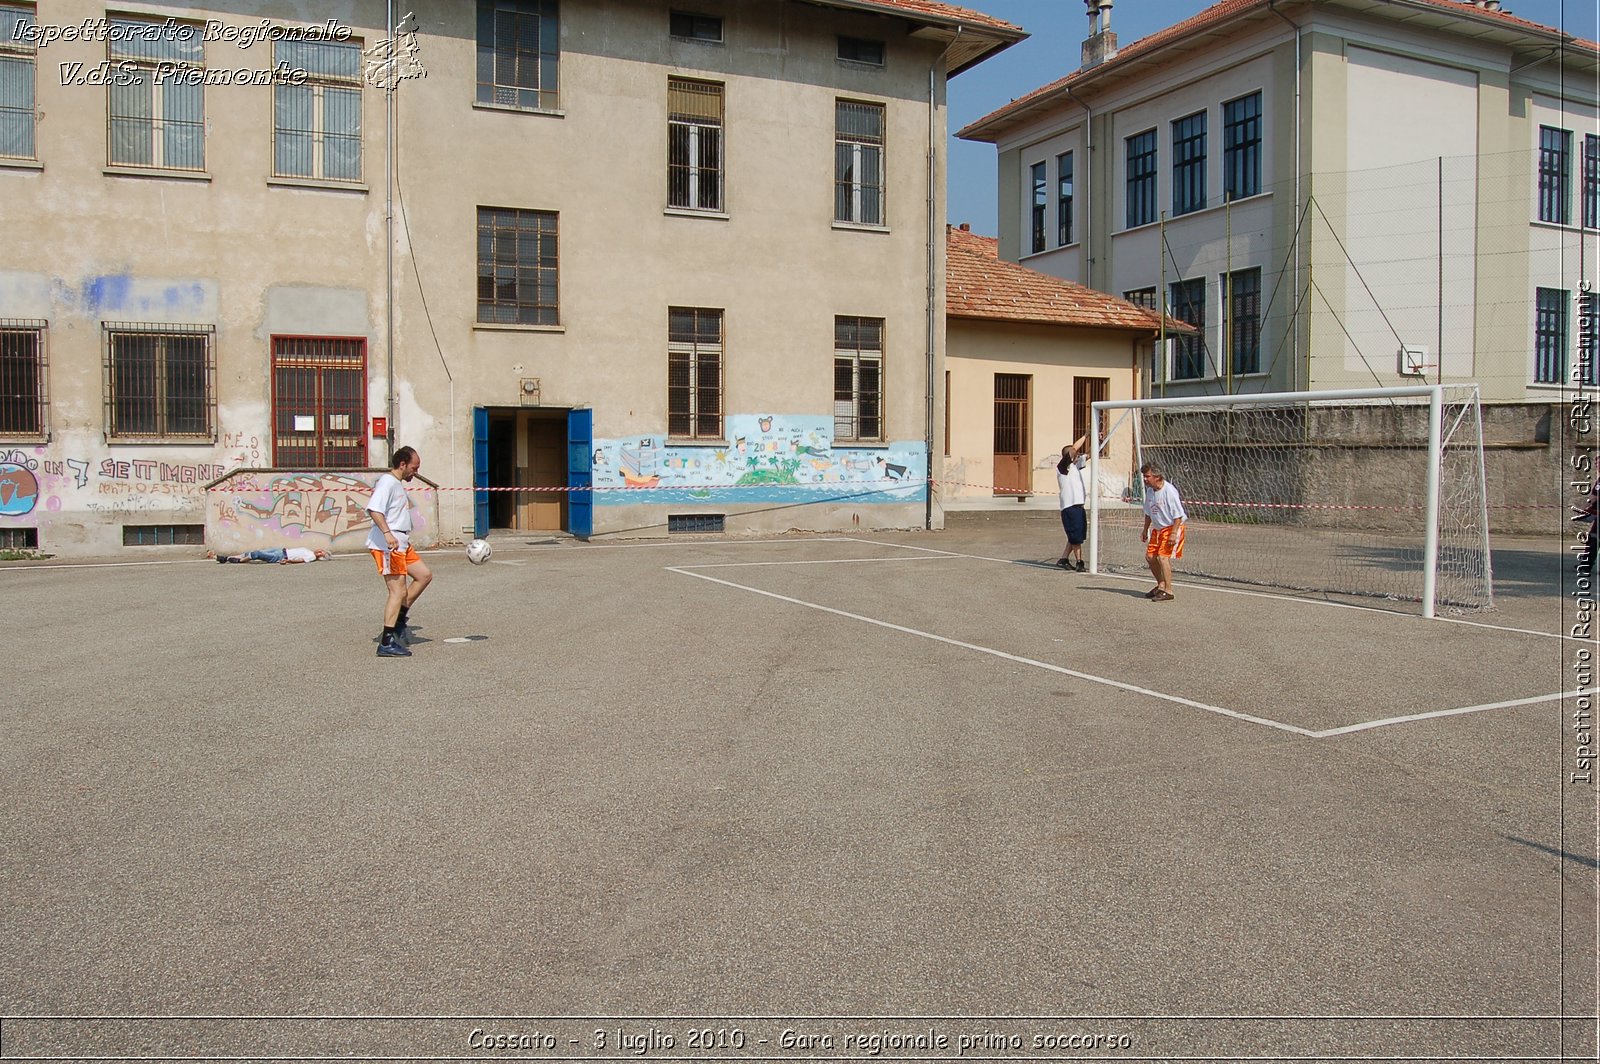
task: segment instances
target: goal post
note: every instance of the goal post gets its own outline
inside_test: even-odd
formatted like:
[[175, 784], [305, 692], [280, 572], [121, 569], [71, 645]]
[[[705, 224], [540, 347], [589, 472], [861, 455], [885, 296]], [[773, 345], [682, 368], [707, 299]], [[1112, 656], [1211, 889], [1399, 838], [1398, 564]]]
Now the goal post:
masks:
[[1141, 465], [1152, 461], [1179, 490], [1191, 524], [1179, 572], [1233, 583], [1417, 602], [1427, 618], [1441, 607], [1465, 611], [1493, 605], [1481, 412], [1477, 386], [1462, 384], [1095, 402], [1091, 405], [1090, 506], [1088, 565], [1092, 572], [1144, 572]]

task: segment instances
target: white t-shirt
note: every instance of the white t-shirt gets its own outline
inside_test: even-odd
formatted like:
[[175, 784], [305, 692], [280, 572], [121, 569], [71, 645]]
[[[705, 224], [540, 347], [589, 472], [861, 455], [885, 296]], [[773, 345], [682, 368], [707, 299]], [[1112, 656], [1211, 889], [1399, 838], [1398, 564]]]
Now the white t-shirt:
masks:
[[309, 563], [317, 560], [314, 550], [301, 547], [291, 547], [286, 549], [286, 561], [291, 562]]
[[1068, 473], [1057, 472], [1060, 506], [1064, 510], [1073, 505], [1084, 505], [1087, 501], [1085, 475], [1084, 471], [1088, 463], [1086, 456], [1080, 455], [1073, 461]]
[[[403, 482], [391, 473], [385, 473], [379, 479], [366, 509], [369, 513], [374, 512], [382, 514], [390, 531], [394, 533], [400, 550], [404, 551], [408, 544], [411, 519], [408, 496]], [[389, 549], [382, 531], [374, 521], [367, 538], [367, 546], [373, 550], [385, 551]]]
[[1187, 520], [1187, 515], [1175, 486], [1169, 481], [1164, 481], [1160, 489], [1152, 489], [1147, 486], [1143, 507], [1144, 515], [1149, 518], [1153, 527], [1160, 528], [1168, 527], [1180, 519]]

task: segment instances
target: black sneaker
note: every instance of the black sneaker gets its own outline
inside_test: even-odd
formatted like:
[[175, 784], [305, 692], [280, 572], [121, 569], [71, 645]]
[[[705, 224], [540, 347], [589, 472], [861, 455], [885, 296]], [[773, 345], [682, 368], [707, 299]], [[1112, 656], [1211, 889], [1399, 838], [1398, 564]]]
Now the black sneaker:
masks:
[[1086, 563], [1081, 559], [1079, 559], [1076, 564], [1076, 570], [1080, 573], [1085, 573], [1087, 569]]
[[1066, 570], [1070, 569], [1071, 564], [1068, 559], [1062, 558], [1055, 563], [1056, 567]]
[[394, 636], [397, 642], [404, 646], [409, 646], [412, 641], [412, 632], [407, 624], [396, 625]]
[[392, 657], [407, 657], [412, 656], [412, 652], [402, 643], [398, 641], [380, 642], [376, 652], [377, 656]]

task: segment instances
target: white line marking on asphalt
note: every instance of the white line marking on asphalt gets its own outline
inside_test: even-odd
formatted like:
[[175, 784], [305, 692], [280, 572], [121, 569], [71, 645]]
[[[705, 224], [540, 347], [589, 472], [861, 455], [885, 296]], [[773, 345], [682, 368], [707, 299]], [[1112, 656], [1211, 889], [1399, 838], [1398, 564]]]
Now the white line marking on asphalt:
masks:
[[1600, 688], [1590, 688], [1457, 708], [1427, 712], [1365, 722], [1311, 733], [1313, 738], [1323, 738], [1422, 720], [1531, 705], [1596, 693]]
[[1173, 695], [986, 647], [841, 610], [691, 571], [682, 567], [667, 567], [667, 571], [673, 572], [827, 613], [1038, 668], [1137, 694], [1308, 737], [1314, 737], [1315, 733], [1300, 727]]

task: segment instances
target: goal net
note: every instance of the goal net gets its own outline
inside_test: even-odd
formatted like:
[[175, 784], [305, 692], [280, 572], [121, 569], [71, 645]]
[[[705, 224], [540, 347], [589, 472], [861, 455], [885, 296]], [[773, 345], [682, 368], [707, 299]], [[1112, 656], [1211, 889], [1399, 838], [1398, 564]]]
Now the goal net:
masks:
[[1178, 490], [1190, 520], [1178, 574], [1252, 585], [1417, 602], [1428, 617], [1439, 607], [1462, 611], [1492, 606], [1481, 412], [1476, 384], [1103, 402], [1092, 404], [1101, 446], [1092, 456], [1090, 564], [1097, 571], [1145, 573], [1141, 465], [1153, 462]]

